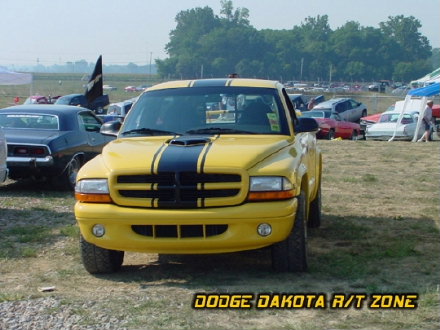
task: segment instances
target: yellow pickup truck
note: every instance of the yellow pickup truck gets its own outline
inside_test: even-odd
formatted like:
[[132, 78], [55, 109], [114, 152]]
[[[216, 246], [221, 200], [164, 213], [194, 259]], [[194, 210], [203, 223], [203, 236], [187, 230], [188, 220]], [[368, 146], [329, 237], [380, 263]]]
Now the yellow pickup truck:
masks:
[[105, 123], [101, 129], [101, 133], [118, 137], [105, 146], [102, 153], [84, 165], [78, 173], [75, 191], [75, 214], [81, 233], [80, 244], [83, 264], [89, 273], [106, 273], [118, 271], [122, 265], [125, 251], [167, 254], [200, 254], [232, 252], [270, 247], [272, 251], [272, 267], [277, 272], [299, 272], [307, 270], [307, 227], [319, 227], [321, 220], [321, 184], [322, 156], [316, 144], [317, 122], [313, 119], [298, 116], [282, 84], [267, 80], [234, 78], [230, 79], [208, 79], [167, 82], [148, 88], [138, 99], [123, 123], [117, 121]]

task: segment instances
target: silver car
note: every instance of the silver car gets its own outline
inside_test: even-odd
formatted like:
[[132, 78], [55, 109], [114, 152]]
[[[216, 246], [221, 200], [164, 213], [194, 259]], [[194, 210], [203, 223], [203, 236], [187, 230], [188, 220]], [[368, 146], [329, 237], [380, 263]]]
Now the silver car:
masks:
[[7, 148], [5, 136], [2, 128], [0, 125], [0, 183], [4, 182], [5, 181], [7, 177], [8, 171], [6, 164], [7, 156]]
[[367, 110], [366, 106], [362, 103], [349, 98], [334, 98], [327, 101], [317, 104], [312, 110], [329, 110], [334, 113], [337, 113], [342, 120], [351, 122], [355, 122], [359, 123], [361, 117], [367, 116]]
[[[398, 111], [387, 111], [382, 113], [378, 122], [366, 128], [366, 140], [389, 140], [393, 135], [395, 140], [404, 140], [411, 141], [413, 138], [416, 132], [418, 117], [418, 112], [413, 111], [402, 113]], [[417, 133], [417, 138], [419, 138], [423, 135], [424, 131], [421, 127]], [[400, 116], [402, 116], [401, 121], [398, 126], [398, 120]]]

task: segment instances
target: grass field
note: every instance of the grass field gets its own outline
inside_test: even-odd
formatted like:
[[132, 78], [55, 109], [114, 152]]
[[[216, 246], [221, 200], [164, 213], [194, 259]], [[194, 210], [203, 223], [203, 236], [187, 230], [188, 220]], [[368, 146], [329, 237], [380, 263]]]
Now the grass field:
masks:
[[[14, 105], [14, 98], [18, 96], [22, 103], [30, 94], [35, 95], [53, 96], [75, 93], [84, 93], [84, 89], [83, 85], [87, 83], [84, 79], [85, 74], [75, 74], [33, 73], [33, 85], [5, 86], [0, 86], [0, 109], [9, 106]], [[109, 94], [110, 102], [119, 102], [136, 96], [140, 93], [127, 92], [123, 91], [125, 87], [131, 85], [137, 86], [143, 84], [153, 84], [161, 81], [155, 76], [144, 75], [116, 74], [104, 74], [104, 83], [116, 87], [117, 90], [104, 92]], [[371, 92], [364, 93], [356, 93], [345, 95], [338, 95], [329, 93], [325, 94], [326, 100], [335, 97], [351, 97], [360, 102], [363, 102], [367, 107], [369, 114], [385, 111], [388, 107], [404, 97]]]
[[[127, 329], [173, 329], [437, 329], [439, 324], [440, 252], [440, 203], [439, 140], [429, 143], [319, 140], [324, 160], [323, 185], [323, 227], [309, 231], [310, 260], [308, 272], [303, 274], [278, 274], [271, 271], [269, 250], [263, 250], [232, 254], [201, 256], [160, 256], [153, 254], [127, 253], [121, 272], [110, 275], [92, 276], [83, 269], [79, 253], [79, 234], [73, 214], [73, 193], [57, 191], [29, 182], [8, 182], [0, 186], [0, 302], [18, 301], [50, 297], [60, 302], [59, 306], [44, 312], [53, 314], [62, 309], [77, 317], [80, 327], [92, 327], [113, 317], [119, 319]], [[334, 293], [415, 293], [419, 295], [417, 309], [372, 309], [367, 307], [340, 309], [261, 309], [233, 310], [229, 309], [199, 310], [191, 308], [194, 294], [203, 293], [286, 293], [290, 294], [309, 293], [322, 294], [329, 297]], [[38, 288], [54, 285], [55, 291], [43, 293]]]

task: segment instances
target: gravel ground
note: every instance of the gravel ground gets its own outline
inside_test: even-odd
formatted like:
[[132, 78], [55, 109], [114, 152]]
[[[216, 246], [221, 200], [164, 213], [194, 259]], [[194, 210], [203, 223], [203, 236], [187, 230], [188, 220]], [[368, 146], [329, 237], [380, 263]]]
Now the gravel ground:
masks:
[[83, 303], [71, 303], [67, 304], [58, 299], [50, 297], [36, 299], [4, 302], [0, 303], [0, 329], [5, 330], [47, 329], [61, 329], [76, 330], [91, 329], [95, 330], [108, 329], [126, 329], [126, 320], [120, 320], [105, 313], [97, 306], [93, 302]]

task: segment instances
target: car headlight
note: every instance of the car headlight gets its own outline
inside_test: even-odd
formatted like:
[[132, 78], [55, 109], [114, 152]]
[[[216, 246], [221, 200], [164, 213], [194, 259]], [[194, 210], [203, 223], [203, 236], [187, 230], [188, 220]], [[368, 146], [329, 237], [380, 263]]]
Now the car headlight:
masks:
[[107, 179], [84, 179], [77, 182], [75, 188], [75, 199], [81, 202], [102, 203], [108, 203], [112, 202], [109, 192], [108, 183]]
[[294, 197], [294, 186], [287, 178], [278, 176], [257, 176], [253, 177], [250, 177], [250, 186], [248, 198], [249, 201], [270, 200], [279, 200], [288, 199]]

